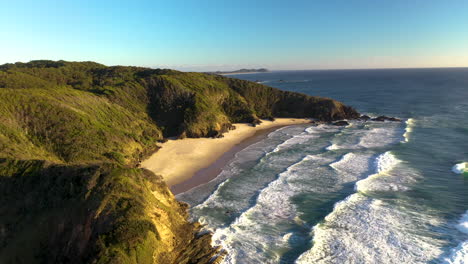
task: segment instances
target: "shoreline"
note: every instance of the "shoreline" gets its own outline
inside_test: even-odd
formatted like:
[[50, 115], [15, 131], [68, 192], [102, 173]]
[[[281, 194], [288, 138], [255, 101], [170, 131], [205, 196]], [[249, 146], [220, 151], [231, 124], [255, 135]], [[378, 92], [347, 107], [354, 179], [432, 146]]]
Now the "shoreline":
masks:
[[267, 137], [270, 133], [277, 130], [284, 126], [276, 126], [256, 131], [255, 134], [250, 137], [245, 139], [241, 142], [230, 149], [215, 161], [205, 168], [199, 170], [191, 177], [180, 183], [170, 186], [170, 188], [174, 195], [180, 194], [200, 185], [207, 183], [217, 177], [222, 171], [225, 166], [234, 158], [237, 153], [241, 151], [247, 147], [260, 141]]
[[175, 195], [189, 190], [197, 186], [208, 182], [213, 179], [221, 172], [223, 167], [233, 158], [235, 154], [250, 145], [259, 141], [267, 136], [271, 132], [279, 128], [291, 125], [307, 124], [311, 122], [311, 119], [293, 118], [278, 118], [274, 121], [262, 120], [261, 124], [254, 127], [249, 124], [234, 124], [237, 128], [224, 133], [222, 138], [190, 138], [170, 140], [164, 143], [160, 144], [161, 148], [155, 153], [141, 163], [141, 167], [150, 170], [156, 174], [161, 175], [168, 186]]

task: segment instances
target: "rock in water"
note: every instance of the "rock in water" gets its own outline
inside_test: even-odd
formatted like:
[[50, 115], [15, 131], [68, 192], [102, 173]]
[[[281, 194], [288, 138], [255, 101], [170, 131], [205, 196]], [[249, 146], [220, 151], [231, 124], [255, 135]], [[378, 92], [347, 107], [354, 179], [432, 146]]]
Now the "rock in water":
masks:
[[343, 121], [338, 121], [333, 123], [333, 125], [338, 126], [346, 126], [350, 124], [346, 121], [342, 120]]
[[359, 120], [366, 121], [370, 120], [371, 118], [370, 117], [366, 115], [361, 115], [363, 116], [359, 117]]
[[388, 121], [400, 122], [401, 120], [397, 118], [393, 117], [382, 116], [378, 116], [377, 118], [370, 119], [373, 121], [377, 121], [381, 122]]

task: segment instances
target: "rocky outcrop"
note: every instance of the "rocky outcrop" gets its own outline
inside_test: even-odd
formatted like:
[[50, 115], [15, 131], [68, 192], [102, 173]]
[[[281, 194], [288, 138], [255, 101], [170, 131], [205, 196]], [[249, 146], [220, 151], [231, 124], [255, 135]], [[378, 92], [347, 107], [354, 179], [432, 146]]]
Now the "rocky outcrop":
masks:
[[321, 121], [330, 121], [346, 119], [357, 119], [360, 115], [356, 110], [351, 107], [347, 106], [342, 103], [332, 99], [307, 95], [293, 92], [283, 91], [263, 85], [239, 80], [226, 78], [225, 80], [231, 88], [240, 94], [244, 98], [249, 108], [254, 110], [256, 115], [260, 118], [265, 119], [273, 117], [283, 117], [312, 118]]
[[363, 121], [367, 121], [371, 119], [372, 118], [366, 115], [363, 115], [358, 118], [358, 119]]
[[350, 124], [346, 121], [342, 120], [343, 121], [339, 121], [332, 123], [332, 125], [339, 126], [347, 126]]
[[386, 121], [401, 122], [401, 120], [397, 118], [393, 117], [381, 116], [379, 116], [375, 118], [370, 119], [373, 121], [377, 121], [382, 122]]

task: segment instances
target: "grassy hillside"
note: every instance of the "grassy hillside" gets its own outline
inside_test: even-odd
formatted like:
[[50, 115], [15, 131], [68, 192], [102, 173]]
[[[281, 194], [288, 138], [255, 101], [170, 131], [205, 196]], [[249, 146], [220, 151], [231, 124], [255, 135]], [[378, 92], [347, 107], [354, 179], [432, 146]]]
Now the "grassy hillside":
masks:
[[29, 63], [4, 64], [0, 66], [0, 213], [0, 263], [207, 263], [216, 250], [209, 246], [210, 235], [196, 237], [197, 227], [187, 222], [184, 205], [177, 202], [159, 177], [135, 166], [143, 158], [156, 150], [156, 142], [170, 136], [206, 137], [215, 136], [227, 131], [234, 122], [257, 122], [259, 118], [288, 117], [310, 117], [328, 121], [339, 119], [359, 117], [357, 112], [337, 101], [279, 90], [259, 84], [213, 75], [134, 67], [108, 67], [92, 62], [34, 61]]

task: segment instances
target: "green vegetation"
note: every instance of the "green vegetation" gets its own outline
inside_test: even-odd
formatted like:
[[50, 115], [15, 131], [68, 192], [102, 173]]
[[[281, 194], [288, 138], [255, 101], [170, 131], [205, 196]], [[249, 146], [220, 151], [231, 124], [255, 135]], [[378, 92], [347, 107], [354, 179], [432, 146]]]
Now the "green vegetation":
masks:
[[217, 136], [226, 131], [236, 122], [258, 122], [260, 118], [287, 117], [310, 117], [325, 121], [359, 117], [356, 111], [334, 100], [281, 91], [264, 85], [213, 75], [134, 67], [108, 67], [92, 62], [34, 61], [29, 63], [4, 64], [0, 66], [0, 192], [0, 263], [208, 263], [217, 250], [210, 247], [210, 235], [197, 236], [199, 225], [187, 223], [186, 206], [176, 201], [160, 177], [142, 169], [134, 168], [142, 159], [157, 149], [156, 142], [170, 136], [207, 137]]
[[[0, 244], [0, 263], [190, 263], [191, 259], [206, 263], [217, 250], [209, 247], [209, 237], [195, 240], [197, 226], [186, 222], [186, 206], [176, 201], [161, 178], [148, 171], [140, 169], [123, 168], [112, 164], [101, 164], [97, 166], [81, 166], [55, 165], [42, 161], [19, 161], [4, 159], [0, 161], [0, 189], [2, 196], [0, 225], [1, 229]], [[187, 257], [187, 252], [193, 253]]]
[[357, 117], [355, 111], [334, 100], [281, 91], [260, 84], [217, 76], [198, 73], [185, 73], [169, 70], [157, 70], [133, 67], [108, 67], [91, 62], [78, 63], [59, 61], [34, 61], [29, 63], [6, 64], [0, 67], [0, 155], [4, 157], [24, 159], [41, 159], [67, 163], [87, 163], [99, 161], [116, 162], [124, 164], [135, 163], [154, 149], [155, 142], [166, 136], [177, 136], [184, 135], [191, 137], [215, 136], [227, 130], [233, 122], [253, 122], [259, 118], [286, 117], [313, 117], [323, 120], [330, 120]]

